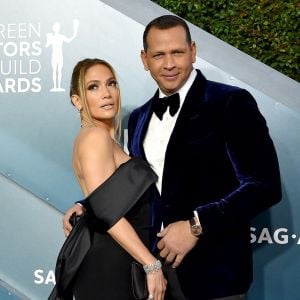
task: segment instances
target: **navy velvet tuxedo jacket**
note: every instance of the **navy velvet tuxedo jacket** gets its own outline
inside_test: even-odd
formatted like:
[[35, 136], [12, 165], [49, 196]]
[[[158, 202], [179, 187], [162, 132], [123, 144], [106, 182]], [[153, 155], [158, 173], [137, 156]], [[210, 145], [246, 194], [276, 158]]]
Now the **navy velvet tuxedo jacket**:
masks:
[[[163, 220], [165, 226], [170, 223], [191, 218], [193, 210], [197, 209], [204, 232], [196, 246], [184, 259], [177, 271], [182, 287], [187, 299], [209, 299], [247, 292], [252, 280], [252, 251], [250, 241], [250, 220], [259, 213], [281, 200], [280, 176], [277, 157], [264, 117], [260, 113], [255, 100], [247, 90], [207, 80], [197, 69], [197, 76], [186, 97], [169, 140], [165, 156], [161, 197], [156, 197], [155, 223], [159, 224]], [[128, 124], [128, 148], [131, 156], [146, 158], [143, 147], [143, 142], [152, 113], [152, 105], [154, 97], [158, 97], [158, 90], [152, 99], [131, 113]]]

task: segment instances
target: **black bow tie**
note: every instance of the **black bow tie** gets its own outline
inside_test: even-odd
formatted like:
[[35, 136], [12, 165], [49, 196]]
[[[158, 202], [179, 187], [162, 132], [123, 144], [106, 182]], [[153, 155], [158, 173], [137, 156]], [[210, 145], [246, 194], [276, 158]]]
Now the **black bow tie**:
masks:
[[163, 116], [169, 105], [169, 112], [171, 116], [174, 116], [178, 110], [180, 106], [180, 100], [179, 93], [177, 93], [170, 96], [162, 98], [155, 98], [153, 102], [153, 111], [161, 121], [163, 118]]

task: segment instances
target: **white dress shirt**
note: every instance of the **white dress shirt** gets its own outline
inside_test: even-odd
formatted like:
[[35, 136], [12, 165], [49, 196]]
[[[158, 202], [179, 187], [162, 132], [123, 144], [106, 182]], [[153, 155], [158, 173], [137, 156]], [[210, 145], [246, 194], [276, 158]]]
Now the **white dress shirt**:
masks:
[[[162, 183], [162, 178], [164, 166], [165, 155], [168, 143], [183, 103], [190, 88], [196, 78], [197, 72], [193, 69], [188, 79], [181, 89], [178, 92], [180, 96], [180, 105], [179, 109], [176, 114], [172, 117], [169, 113], [169, 107], [164, 114], [162, 121], [153, 113], [150, 121], [144, 141], [143, 145], [146, 157], [151, 166], [158, 176], [158, 180], [156, 184], [159, 192], [161, 193]], [[159, 88], [159, 98], [166, 96]]]

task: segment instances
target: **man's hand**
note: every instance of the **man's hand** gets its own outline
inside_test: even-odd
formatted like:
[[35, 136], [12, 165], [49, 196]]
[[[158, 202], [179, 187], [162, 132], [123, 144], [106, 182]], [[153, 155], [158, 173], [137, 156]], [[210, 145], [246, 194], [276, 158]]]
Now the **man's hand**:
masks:
[[160, 256], [166, 259], [166, 263], [172, 263], [172, 267], [175, 268], [180, 264], [185, 256], [190, 250], [194, 248], [198, 240], [199, 239], [191, 234], [190, 226], [189, 221], [179, 221], [174, 223], [169, 224], [165, 229], [157, 234], [158, 237], [161, 237], [161, 239], [158, 243], [157, 246], [160, 251]]
[[66, 212], [63, 218], [63, 228], [65, 236], [67, 237], [70, 233], [72, 229], [72, 225], [70, 224], [69, 220], [73, 213], [75, 212], [77, 216], [78, 216], [82, 215], [84, 211], [84, 207], [78, 204], [75, 204]]

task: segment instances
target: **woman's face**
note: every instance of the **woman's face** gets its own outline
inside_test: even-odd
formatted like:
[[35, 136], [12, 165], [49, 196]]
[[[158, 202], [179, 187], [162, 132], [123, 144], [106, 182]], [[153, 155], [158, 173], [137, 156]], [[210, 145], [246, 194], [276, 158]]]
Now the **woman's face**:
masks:
[[99, 121], [103, 121], [111, 119], [115, 119], [114, 118], [118, 111], [119, 103], [119, 90], [118, 85], [116, 79], [110, 69], [104, 65], [98, 64], [89, 68], [86, 73], [85, 78], [86, 97], [91, 116], [94, 120]]

